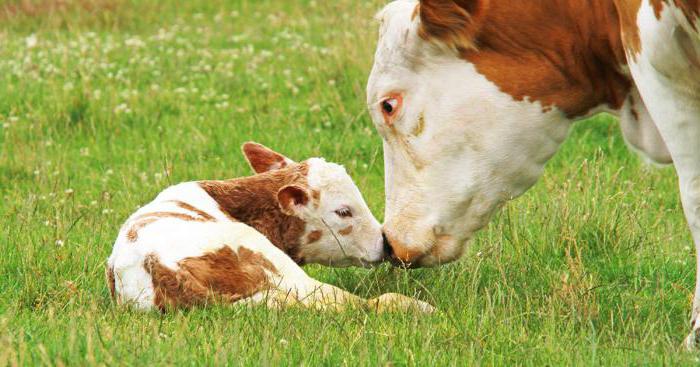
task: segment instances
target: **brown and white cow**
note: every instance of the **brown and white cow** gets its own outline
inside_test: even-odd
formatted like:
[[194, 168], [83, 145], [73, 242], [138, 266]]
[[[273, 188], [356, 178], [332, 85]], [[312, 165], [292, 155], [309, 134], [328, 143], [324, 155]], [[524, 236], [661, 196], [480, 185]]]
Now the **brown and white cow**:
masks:
[[223, 181], [201, 181], [184, 183], [167, 188], [152, 201], [132, 214], [121, 229], [107, 264], [107, 277], [111, 292], [119, 304], [130, 304], [140, 309], [186, 307], [217, 301], [251, 304], [263, 303], [275, 307], [298, 304], [321, 309], [337, 309], [350, 305], [380, 310], [416, 310], [431, 313], [432, 307], [426, 303], [396, 294], [389, 294], [367, 301], [342, 290], [309, 277], [298, 265], [305, 263], [318, 263], [334, 266], [360, 265], [365, 266], [379, 262], [384, 258], [381, 228], [367, 206], [355, 184], [342, 166], [316, 158], [297, 163], [259, 144], [248, 143], [243, 146], [244, 155], [258, 175]]
[[[416, 266], [433, 266], [460, 258], [469, 239], [488, 222], [494, 211], [507, 201], [521, 195], [539, 179], [545, 165], [565, 139], [572, 123], [604, 110], [618, 115], [627, 144], [654, 162], [675, 164], [685, 213], [698, 249], [700, 236], [700, 0], [399, 0], [387, 5], [377, 16], [381, 23], [374, 65], [367, 84], [367, 103], [373, 120], [384, 141], [386, 206], [384, 230], [396, 260]], [[695, 322], [700, 312], [700, 284], [699, 280], [692, 313], [693, 332], [687, 340], [690, 346], [700, 341], [700, 322]]]

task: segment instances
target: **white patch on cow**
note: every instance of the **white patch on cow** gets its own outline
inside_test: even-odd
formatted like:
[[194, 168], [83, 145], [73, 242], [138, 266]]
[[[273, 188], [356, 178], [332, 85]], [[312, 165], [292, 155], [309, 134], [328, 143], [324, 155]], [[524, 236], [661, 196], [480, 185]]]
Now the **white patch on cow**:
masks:
[[665, 143], [638, 92], [635, 87], [626, 100], [619, 114], [620, 127], [625, 141], [629, 149], [634, 152], [648, 164], [657, 165], [663, 165], [673, 163]]
[[[307, 179], [310, 189], [321, 193], [320, 202], [317, 208], [309, 207], [304, 216], [307, 226], [307, 233], [318, 230], [324, 233], [319, 241], [302, 246], [303, 257], [309, 261], [317, 262], [335, 266], [347, 266], [352, 265], [367, 266], [383, 260], [383, 245], [380, 225], [371, 212], [356, 185], [343, 167], [337, 164], [327, 162], [321, 158], [312, 158], [307, 161], [309, 168]], [[346, 207], [353, 213], [352, 217], [340, 217], [335, 211]], [[348, 236], [342, 236], [337, 232], [350, 226], [354, 228]]]
[[[417, 34], [419, 18], [411, 19], [417, 1], [392, 2], [378, 16], [383, 21], [373, 68], [368, 82], [367, 97], [368, 108], [378, 131], [384, 139], [386, 194], [385, 231], [389, 237], [410, 250], [424, 255], [417, 265], [429, 266], [454, 260], [462, 254], [466, 241], [488, 222], [492, 213], [504, 202], [520, 195], [538, 180], [547, 161], [557, 150], [569, 131], [570, 121], [556, 108], [544, 113], [540, 102], [516, 101], [479, 73], [472, 64], [458, 58], [453, 51], [422, 40]], [[398, 93], [403, 96], [403, 108], [397, 113], [391, 126], [385, 124], [380, 103], [386, 96]], [[424, 123], [420, 136], [411, 136], [422, 118]]]

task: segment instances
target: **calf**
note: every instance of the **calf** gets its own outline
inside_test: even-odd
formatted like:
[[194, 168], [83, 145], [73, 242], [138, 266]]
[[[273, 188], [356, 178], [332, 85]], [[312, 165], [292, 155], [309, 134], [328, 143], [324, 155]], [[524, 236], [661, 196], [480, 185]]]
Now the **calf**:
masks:
[[347, 305], [375, 307], [379, 309], [413, 309], [431, 311], [429, 304], [391, 293], [368, 301], [311, 278], [298, 266], [305, 263], [320, 263], [333, 266], [361, 265], [366, 267], [384, 259], [382, 234], [379, 224], [370, 211], [357, 188], [342, 166], [315, 157], [299, 164], [254, 142], [243, 145], [244, 154], [257, 175], [232, 180], [188, 182], [167, 188], [151, 202], [134, 213], [122, 227], [108, 261], [107, 274], [110, 289], [117, 302], [131, 304], [140, 309], [183, 307], [205, 304], [213, 301], [252, 304], [262, 303], [276, 307], [293, 304], [323, 309], [338, 309]]

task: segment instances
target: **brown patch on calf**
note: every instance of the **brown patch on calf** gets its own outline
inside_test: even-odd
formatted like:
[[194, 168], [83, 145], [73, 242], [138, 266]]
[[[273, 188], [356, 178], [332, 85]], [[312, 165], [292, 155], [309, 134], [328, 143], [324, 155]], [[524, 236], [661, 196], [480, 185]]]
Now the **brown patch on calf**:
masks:
[[306, 178], [309, 168], [307, 163], [300, 163], [281, 169], [267, 172], [253, 176], [223, 181], [200, 181], [200, 185], [219, 205], [222, 211], [234, 219], [253, 227], [267, 237], [274, 245], [282, 250], [300, 264], [303, 260], [298, 257], [299, 250], [305, 230], [306, 223], [297, 217], [285, 214], [280, 207], [277, 196], [280, 189], [289, 185], [296, 185], [302, 187], [309, 187]]
[[248, 142], [243, 145], [242, 148], [243, 153], [252, 169], [257, 173], [262, 173], [287, 167], [290, 162], [287, 158], [258, 143]]
[[318, 230], [314, 230], [307, 235], [306, 239], [306, 243], [308, 244], [316, 242], [321, 239], [322, 235], [322, 232]]
[[[581, 117], [597, 106], [606, 104], [615, 110], [621, 107], [631, 87], [631, 79], [620, 70], [626, 61], [620, 33], [620, 20], [628, 24], [637, 17], [632, 5], [625, 7], [627, 11], [618, 18], [618, 11], [611, 0], [594, 0], [588, 1], [570, 0], [507, 1], [503, 0], [427, 1], [421, 2], [421, 27], [418, 34], [424, 38], [438, 40], [456, 48], [460, 57], [472, 63], [480, 73], [517, 101], [539, 101], [545, 111], [555, 106], [570, 118]], [[627, 31], [626, 42], [639, 49], [638, 34]], [[642, 0], [616, 0], [615, 3], [637, 3]]]
[[133, 224], [131, 226], [128, 231], [126, 236], [127, 240], [131, 242], [135, 242], [138, 238], [138, 231], [148, 225], [154, 222], [159, 220], [159, 218], [148, 218], [137, 221]]
[[144, 267], [151, 276], [155, 295], [154, 302], [155, 306], [164, 311], [170, 308], [183, 307], [189, 307], [217, 301], [232, 302], [245, 298], [270, 287], [268, 272], [277, 274], [277, 270], [274, 265], [261, 254], [241, 246], [236, 252], [227, 245], [218, 250], [198, 257], [188, 257], [178, 262], [179, 270], [172, 270], [161, 263], [155, 254], [148, 255], [144, 262]]
[[350, 234], [352, 232], [353, 228], [353, 226], [351, 225], [338, 231], [338, 234], [345, 236]]
[[419, 16], [420, 12], [420, 4], [417, 4], [414, 9], [411, 15], [411, 19], [412, 21], [416, 19], [415, 18]]
[[184, 209], [191, 211], [195, 213], [204, 220], [211, 221], [215, 221], [215, 218], [208, 213], [205, 212], [185, 202], [177, 200], [172, 200], [176, 205]]
[[321, 196], [321, 195], [320, 191], [316, 190], [311, 190], [312, 201], [314, 205], [315, 208], [318, 208], [320, 204]]
[[[197, 217], [187, 214], [175, 212], [152, 212], [143, 214], [135, 218], [128, 231], [126, 237], [130, 242], [135, 242], [138, 238], [138, 231], [150, 224], [164, 218], [173, 218], [185, 221], [206, 222], [215, 221], [215, 218], [205, 212], [199, 211], [203, 214]], [[181, 202], [183, 204], [197, 210], [197, 209], [189, 205]]]

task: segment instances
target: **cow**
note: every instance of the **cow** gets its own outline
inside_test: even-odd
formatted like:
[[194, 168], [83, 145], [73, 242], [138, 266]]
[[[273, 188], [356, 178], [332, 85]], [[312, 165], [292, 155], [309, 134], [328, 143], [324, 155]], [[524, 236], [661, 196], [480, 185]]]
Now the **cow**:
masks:
[[[541, 177], [546, 162], [553, 156], [567, 136], [572, 123], [605, 110], [619, 116], [622, 133], [629, 146], [651, 162], [676, 165], [683, 208], [697, 249], [700, 244], [700, 4], [699, 0], [419, 0], [398, 0], [389, 4], [377, 14], [380, 27], [374, 62], [367, 86], [367, 104], [372, 119], [383, 140], [386, 195], [384, 232], [395, 263], [413, 267], [431, 267], [458, 259], [475, 232], [484, 227], [498, 208], [527, 191]], [[700, 343], [700, 266], [686, 345], [695, 349]]]
[[391, 292], [368, 301], [331, 285], [320, 282], [308, 276], [300, 266], [306, 263], [319, 263], [332, 266], [370, 266], [384, 259], [383, 240], [380, 225], [367, 206], [355, 184], [342, 166], [317, 158], [298, 163], [259, 144], [245, 143], [242, 151], [257, 175], [229, 180], [209, 180], [181, 183], [165, 189], [155, 199], [132, 214], [121, 228], [106, 266], [107, 283], [116, 302], [142, 310], [158, 309], [164, 312], [171, 309], [200, 306], [216, 302], [250, 305], [261, 304], [276, 308], [296, 305], [323, 310], [341, 310], [349, 307], [364, 308], [373, 311], [406, 311], [433, 312], [430, 304]]

